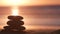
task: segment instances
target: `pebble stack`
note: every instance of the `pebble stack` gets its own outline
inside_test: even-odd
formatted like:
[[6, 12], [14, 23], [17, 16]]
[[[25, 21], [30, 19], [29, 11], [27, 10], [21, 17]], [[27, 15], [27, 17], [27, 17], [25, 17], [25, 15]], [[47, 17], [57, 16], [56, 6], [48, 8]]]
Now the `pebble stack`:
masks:
[[8, 16], [9, 21], [7, 23], [8, 26], [4, 26], [4, 30], [7, 31], [21, 31], [25, 30], [25, 27], [22, 25], [24, 25], [24, 21], [22, 21], [23, 17], [21, 16]]

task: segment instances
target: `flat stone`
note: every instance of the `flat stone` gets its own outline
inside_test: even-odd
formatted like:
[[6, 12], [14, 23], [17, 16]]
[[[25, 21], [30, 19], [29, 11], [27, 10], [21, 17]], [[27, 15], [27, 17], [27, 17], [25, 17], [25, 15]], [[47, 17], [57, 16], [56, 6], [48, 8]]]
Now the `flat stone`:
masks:
[[17, 30], [22, 31], [20, 30], [25, 30], [25, 27], [23, 26], [18, 27], [16, 26], [17, 27], [9, 26], [5, 26], [4, 29], [7, 30]]
[[9, 21], [8, 20], [7, 25], [11, 26], [15, 26], [13, 25], [17, 26], [24, 25], [24, 22], [22, 21]]
[[23, 26], [20, 26], [18, 29], [19, 31], [27, 29]]
[[8, 16], [8, 19], [18, 21], [18, 20], [22, 20], [24, 18], [21, 16]]

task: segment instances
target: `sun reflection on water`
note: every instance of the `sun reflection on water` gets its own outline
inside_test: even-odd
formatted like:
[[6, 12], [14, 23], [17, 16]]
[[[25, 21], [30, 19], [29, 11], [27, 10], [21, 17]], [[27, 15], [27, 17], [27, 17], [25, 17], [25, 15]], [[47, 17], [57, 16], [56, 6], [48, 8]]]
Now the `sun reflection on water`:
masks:
[[19, 13], [18, 7], [13, 7], [11, 8], [12, 14], [12, 15], [16, 16], [20, 14]]

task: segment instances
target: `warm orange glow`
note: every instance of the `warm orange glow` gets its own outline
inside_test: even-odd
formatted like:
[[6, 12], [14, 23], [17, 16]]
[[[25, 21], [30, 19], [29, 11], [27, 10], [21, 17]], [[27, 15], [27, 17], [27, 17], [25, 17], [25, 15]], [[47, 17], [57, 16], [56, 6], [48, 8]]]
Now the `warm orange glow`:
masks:
[[14, 6], [25, 5], [26, 5], [27, 2], [28, 4], [28, 0], [1, 0], [0, 2], [1, 4], [0, 5], [5, 5]]
[[18, 5], [21, 1], [22, 0], [3, 0], [3, 4], [5, 1], [5, 3], [14, 5]]
[[[23, 6], [30, 6], [41, 5], [60, 5], [60, 0], [59, 1], [55, 0], [54, 1], [50, 0], [0, 0], [0, 6], [10, 6], [14, 5]], [[57, 1], [57, 2], [56, 3], [56, 1]]]
[[19, 12], [18, 7], [12, 7], [12, 15], [16, 16], [17, 14], [18, 16]]

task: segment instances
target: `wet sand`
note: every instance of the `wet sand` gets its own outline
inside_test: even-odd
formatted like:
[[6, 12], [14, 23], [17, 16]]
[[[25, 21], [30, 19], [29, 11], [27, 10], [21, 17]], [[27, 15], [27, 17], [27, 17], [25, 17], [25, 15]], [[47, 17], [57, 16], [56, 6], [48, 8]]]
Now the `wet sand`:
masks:
[[[26, 26], [25, 24], [26, 29], [26, 31], [25, 29], [26, 34], [48, 34], [56, 30], [60, 29], [60, 27], [58, 26], [34, 26], [30, 25]], [[1, 28], [0, 30], [2, 30]], [[25, 33], [24, 32], [24, 34], [25, 34]]]

